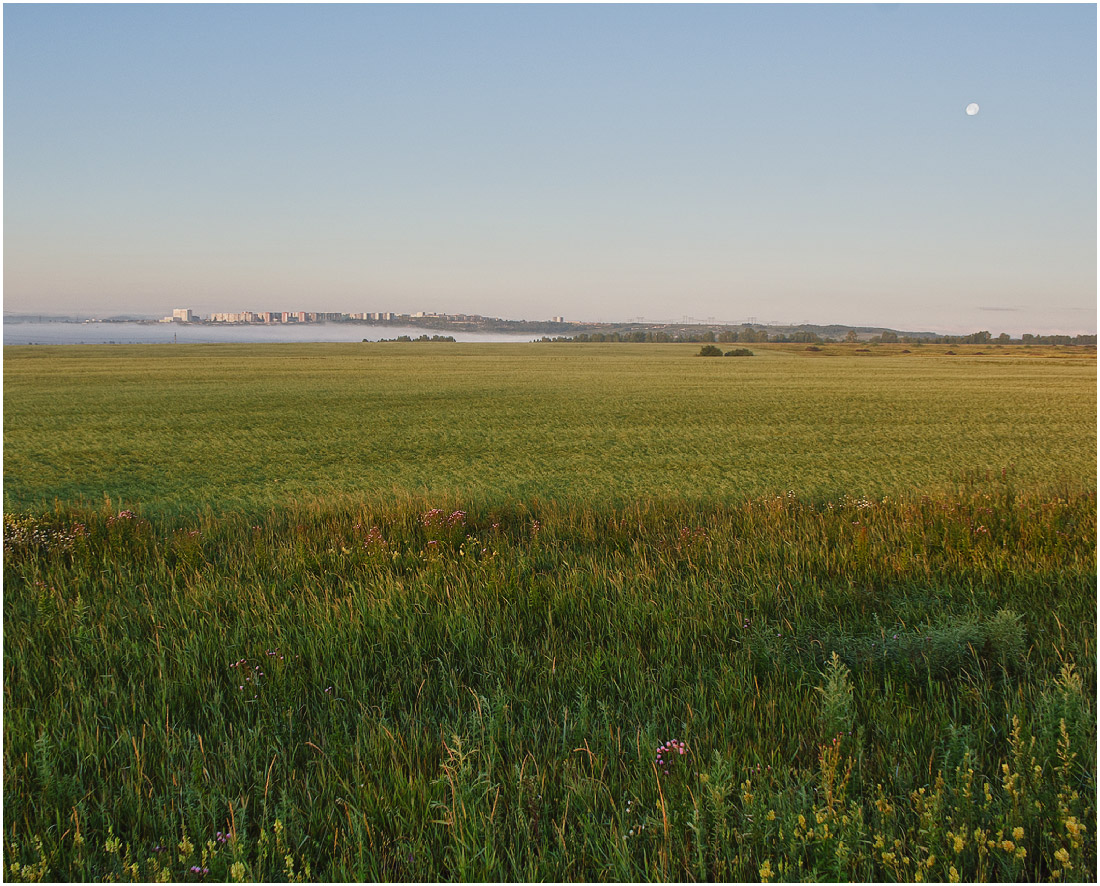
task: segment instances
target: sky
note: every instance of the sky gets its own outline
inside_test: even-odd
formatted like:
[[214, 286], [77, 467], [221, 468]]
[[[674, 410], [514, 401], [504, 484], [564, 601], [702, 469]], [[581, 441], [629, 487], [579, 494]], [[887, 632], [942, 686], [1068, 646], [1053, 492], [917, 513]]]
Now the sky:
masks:
[[172, 309], [445, 312], [530, 319], [833, 323], [945, 332], [1095, 333], [1097, 308], [1096, 6], [1092, 5], [37, 5], [3, 5], [4, 311], [169, 314]]

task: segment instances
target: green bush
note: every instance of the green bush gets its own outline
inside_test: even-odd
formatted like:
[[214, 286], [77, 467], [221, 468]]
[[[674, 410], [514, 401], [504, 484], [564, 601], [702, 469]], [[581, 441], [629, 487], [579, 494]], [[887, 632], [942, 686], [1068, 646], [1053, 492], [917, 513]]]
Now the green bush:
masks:
[[719, 357], [723, 355], [721, 349], [716, 346], [711, 344], [708, 344], [703, 346], [697, 356], [710, 357]]
[[753, 352], [746, 348], [737, 348], [730, 351], [726, 352], [724, 356], [731, 357], [749, 357], [754, 356]]

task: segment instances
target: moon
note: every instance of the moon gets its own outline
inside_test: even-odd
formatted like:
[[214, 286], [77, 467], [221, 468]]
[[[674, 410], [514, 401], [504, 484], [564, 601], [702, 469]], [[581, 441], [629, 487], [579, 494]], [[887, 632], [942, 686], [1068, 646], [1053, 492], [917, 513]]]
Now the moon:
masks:
[[966, 106], [965, 111], [968, 116], [974, 116], [978, 114], [980, 109], [978, 103], [971, 102]]

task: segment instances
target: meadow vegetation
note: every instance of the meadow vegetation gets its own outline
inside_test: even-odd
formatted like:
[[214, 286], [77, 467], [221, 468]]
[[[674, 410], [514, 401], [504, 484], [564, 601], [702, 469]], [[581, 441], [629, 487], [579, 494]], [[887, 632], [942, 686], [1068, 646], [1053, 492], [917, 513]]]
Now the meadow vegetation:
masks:
[[[755, 345], [756, 360], [695, 360], [696, 346], [553, 346], [553, 350], [392, 344], [356, 347], [195, 349], [201, 360], [124, 348], [5, 351], [4, 674], [4, 873], [8, 880], [1095, 880], [1096, 869], [1096, 603], [1095, 362], [1079, 356], [983, 358], [937, 354], [830, 355]], [[269, 440], [268, 462], [250, 449]]]
[[4, 504], [9, 511], [42, 510], [57, 500], [98, 507], [106, 498], [144, 512], [241, 511], [261, 514], [291, 501], [324, 503], [334, 496], [409, 492], [426, 498], [458, 493], [466, 504], [550, 498], [582, 504], [626, 504], [639, 499], [737, 500], [791, 489], [808, 496], [878, 496], [906, 490], [951, 492], [967, 477], [1012, 468], [1018, 483], [1053, 485], [1096, 477], [1096, 349], [954, 346], [957, 356], [946, 357], [942, 346], [847, 346], [757, 345], [749, 360], [695, 360], [699, 345], [563, 344], [502, 345], [365, 343], [361, 344], [8, 347], [4, 367]]

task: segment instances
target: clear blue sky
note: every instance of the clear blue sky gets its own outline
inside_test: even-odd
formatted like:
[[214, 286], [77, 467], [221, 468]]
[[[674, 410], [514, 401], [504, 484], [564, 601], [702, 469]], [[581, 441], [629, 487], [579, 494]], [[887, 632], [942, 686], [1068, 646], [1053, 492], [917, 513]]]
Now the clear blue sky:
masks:
[[171, 309], [467, 312], [528, 319], [697, 319], [822, 322], [947, 331], [1096, 332], [1096, 7], [1045, 5], [680, 6], [14, 5], [4, 6], [4, 310], [168, 313]]

